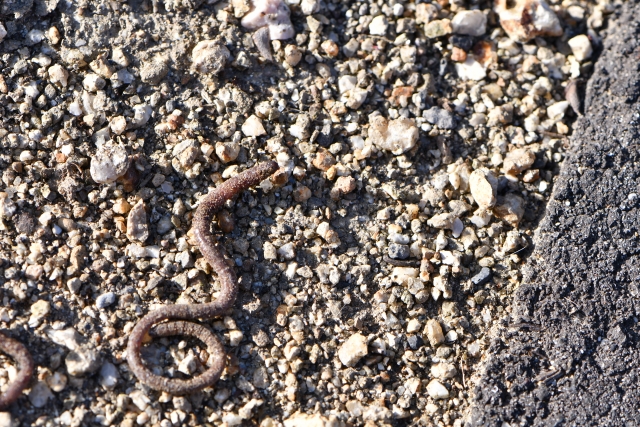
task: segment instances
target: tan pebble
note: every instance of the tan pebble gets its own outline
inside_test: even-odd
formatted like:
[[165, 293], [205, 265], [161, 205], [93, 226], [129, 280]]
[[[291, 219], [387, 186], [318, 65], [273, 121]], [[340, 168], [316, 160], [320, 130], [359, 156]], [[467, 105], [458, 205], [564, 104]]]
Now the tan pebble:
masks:
[[126, 222], [124, 217], [118, 216], [114, 218], [114, 223], [116, 227], [116, 228], [119, 232], [126, 233]]
[[131, 205], [125, 199], [119, 198], [113, 205], [113, 212], [114, 212], [121, 215], [126, 214], [131, 209]]
[[457, 47], [453, 47], [451, 56], [451, 60], [455, 62], [462, 62], [466, 61], [467, 57], [467, 53], [463, 50]]
[[334, 41], [330, 40], [325, 40], [321, 45], [322, 50], [329, 56], [333, 58], [334, 58], [338, 55], [340, 50], [338, 46]]
[[510, 193], [504, 196], [499, 198], [496, 205], [493, 210], [495, 216], [502, 219], [516, 228], [524, 214], [524, 201], [520, 196]]
[[469, 183], [471, 193], [479, 207], [485, 209], [491, 208], [496, 204], [498, 182], [493, 172], [487, 169], [477, 169], [470, 174]]
[[290, 67], [295, 67], [299, 63], [302, 58], [302, 53], [298, 47], [294, 45], [287, 45], [285, 48], [285, 60]]
[[533, 182], [539, 179], [539, 170], [537, 169], [530, 169], [524, 173], [523, 178], [522, 178], [524, 182], [529, 183]]
[[47, 38], [52, 45], [57, 45], [61, 40], [61, 36], [59, 30], [54, 25], [47, 30], [46, 35]]
[[304, 186], [300, 186], [294, 190], [293, 196], [295, 201], [298, 202], [303, 202], [307, 200], [311, 197], [311, 191], [308, 187]]
[[142, 200], [139, 200], [130, 211], [127, 220], [127, 235], [130, 240], [135, 240], [143, 242], [147, 240], [149, 236], [149, 230], [148, 221], [145, 204]]
[[44, 271], [43, 267], [40, 265], [30, 265], [26, 268], [25, 275], [27, 279], [37, 281], [41, 276]]
[[535, 155], [532, 151], [523, 148], [519, 148], [511, 151], [506, 156], [503, 162], [503, 167], [506, 173], [513, 175], [517, 175], [528, 169], [532, 166], [535, 161]]
[[270, 179], [272, 183], [274, 186], [279, 187], [285, 184], [288, 180], [289, 176], [285, 170], [281, 169], [280, 169], [274, 173], [271, 177]]
[[336, 161], [333, 155], [326, 149], [323, 148], [318, 151], [312, 163], [314, 167], [323, 171], [327, 171], [330, 167], [336, 164]]
[[334, 186], [330, 192], [330, 197], [334, 200], [339, 200], [342, 196], [351, 192], [356, 189], [356, 180], [349, 176], [342, 176], [338, 177]]
[[413, 92], [414, 88], [410, 86], [401, 86], [393, 89], [389, 101], [392, 105], [406, 107], [411, 99]]
[[427, 323], [425, 329], [424, 333], [425, 333], [432, 347], [436, 347], [444, 342], [444, 337], [441, 325], [436, 319], [430, 319]]
[[366, 337], [359, 333], [353, 335], [343, 343], [338, 351], [338, 357], [344, 366], [351, 367], [357, 364], [360, 359], [368, 354], [367, 341]]
[[215, 147], [216, 154], [220, 160], [224, 163], [228, 163], [234, 161], [238, 157], [240, 150], [240, 145], [231, 141], [227, 142], [222, 142], [218, 141]]

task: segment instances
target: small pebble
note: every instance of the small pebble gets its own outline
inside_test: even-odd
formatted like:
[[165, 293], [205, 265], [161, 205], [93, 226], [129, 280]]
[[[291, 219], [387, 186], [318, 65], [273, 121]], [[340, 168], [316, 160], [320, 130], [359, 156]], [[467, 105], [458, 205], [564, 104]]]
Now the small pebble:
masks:
[[116, 294], [112, 292], [108, 292], [98, 296], [96, 299], [96, 307], [100, 309], [103, 309], [115, 303], [116, 299]]
[[256, 137], [261, 136], [266, 134], [266, 131], [260, 119], [254, 115], [252, 115], [242, 124], [242, 131], [245, 136], [252, 137]]
[[140, 199], [129, 212], [127, 219], [127, 235], [130, 240], [136, 240], [142, 242], [146, 241], [149, 237], [149, 228], [145, 203]]
[[383, 15], [375, 16], [369, 25], [369, 30], [370, 34], [374, 35], [383, 36], [386, 34], [389, 24], [387, 18]]
[[388, 249], [388, 253], [390, 258], [395, 259], [407, 259], [410, 255], [410, 250], [408, 245], [397, 244], [395, 243], [390, 243]]
[[100, 146], [94, 156], [91, 157], [90, 170], [91, 176], [94, 181], [98, 183], [103, 184], [114, 182], [126, 172], [129, 167], [130, 162], [129, 157], [124, 147], [110, 143], [106, 143]]
[[230, 52], [225, 46], [214, 40], [205, 40], [197, 43], [192, 52], [192, 63], [195, 70], [200, 73], [214, 76], [221, 72], [225, 67], [231, 56]]
[[478, 286], [482, 285], [486, 283], [491, 279], [492, 273], [490, 269], [486, 267], [483, 267], [480, 272], [471, 278], [472, 283], [477, 286]]
[[97, 371], [101, 366], [101, 360], [98, 351], [86, 345], [85, 346], [81, 346], [74, 350], [70, 351], [65, 359], [66, 368], [68, 373], [73, 376], [83, 376]]
[[496, 204], [497, 198], [498, 181], [493, 172], [486, 169], [479, 169], [472, 172], [469, 178], [469, 184], [471, 193], [479, 207], [483, 209], [490, 209]]
[[396, 155], [404, 153], [414, 147], [418, 139], [418, 129], [413, 120], [403, 118], [390, 121], [381, 116], [377, 115], [370, 119], [370, 125], [368, 135], [370, 142], [382, 149], [390, 151]]
[[437, 380], [432, 380], [427, 386], [427, 392], [429, 396], [436, 400], [447, 399], [449, 398], [449, 393], [448, 389]]
[[46, 382], [42, 381], [38, 381], [31, 389], [28, 396], [30, 403], [36, 408], [40, 408], [44, 407], [49, 399], [54, 397]]
[[355, 366], [360, 360], [360, 359], [368, 354], [367, 338], [357, 332], [347, 339], [340, 347], [338, 351], [338, 356], [343, 365], [347, 367]]
[[468, 11], [461, 11], [457, 13], [451, 21], [451, 25], [454, 33], [459, 34], [475, 36], [480, 36], [485, 35], [487, 19], [485, 14], [479, 10], [470, 10]]
[[100, 370], [100, 376], [99, 381], [102, 386], [107, 389], [110, 390], [114, 389], [118, 382], [119, 376], [118, 370], [116, 366], [109, 362], [104, 362]]
[[576, 59], [581, 62], [591, 58], [593, 51], [589, 37], [583, 34], [574, 37], [568, 40], [568, 43]]
[[432, 347], [436, 347], [444, 342], [444, 337], [441, 325], [436, 319], [431, 319], [427, 321], [425, 329], [425, 333]]

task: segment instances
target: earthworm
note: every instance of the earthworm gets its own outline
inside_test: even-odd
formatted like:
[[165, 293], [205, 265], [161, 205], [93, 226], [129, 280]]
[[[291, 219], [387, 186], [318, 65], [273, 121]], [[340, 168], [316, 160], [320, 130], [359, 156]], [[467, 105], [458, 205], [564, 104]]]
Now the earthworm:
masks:
[[[221, 285], [221, 290], [218, 297], [214, 302], [198, 304], [178, 304], [165, 306], [149, 313], [140, 320], [130, 334], [127, 350], [127, 358], [130, 369], [141, 382], [156, 390], [176, 395], [192, 393], [214, 384], [220, 377], [224, 369], [226, 360], [222, 343], [209, 329], [190, 320], [207, 319], [224, 314], [234, 304], [238, 290], [237, 280], [233, 269], [228, 265], [211, 232], [210, 227], [214, 214], [223, 207], [224, 203], [236, 195], [266, 179], [278, 169], [277, 163], [270, 161], [259, 164], [227, 180], [207, 195], [197, 208], [193, 221], [194, 234], [200, 251], [217, 275]], [[204, 373], [189, 379], [167, 378], [154, 374], [143, 364], [140, 351], [147, 334], [159, 337], [178, 335], [187, 335], [197, 338], [206, 344], [213, 361]], [[157, 323], [181, 318], [181, 321], [172, 321], [159, 324]]]
[[21, 396], [23, 391], [27, 386], [32, 376], [34, 368], [34, 362], [29, 352], [23, 344], [16, 340], [0, 332], [0, 350], [13, 358], [18, 365], [18, 372], [14, 380], [0, 397], [0, 410], [9, 406]]

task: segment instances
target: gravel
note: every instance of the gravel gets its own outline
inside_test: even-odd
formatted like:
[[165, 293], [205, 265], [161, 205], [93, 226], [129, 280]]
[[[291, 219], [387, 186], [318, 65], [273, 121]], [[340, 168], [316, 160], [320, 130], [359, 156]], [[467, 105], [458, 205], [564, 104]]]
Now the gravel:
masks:
[[[495, 324], [509, 312], [511, 296], [522, 280], [521, 265], [530, 252], [531, 237], [550, 196], [580, 106], [581, 81], [589, 77], [600, 48], [600, 33], [616, 2], [531, 0], [483, 2], [264, 1], [255, 8], [246, 1], [74, 2], [4, 0], [0, 25], [0, 284], [2, 325], [31, 349], [38, 368], [38, 400], [27, 395], [9, 411], [23, 425], [261, 425], [463, 425]], [[192, 396], [174, 397], [141, 387], [126, 365], [127, 336], [140, 317], [161, 304], [210, 302], [220, 290], [190, 231], [196, 206], [209, 189], [261, 160], [275, 160], [281, 168], [273, 177], [229, 203], [214, 225], [222, 249], [238, 275], [240, 294], [232, 312], [207, 324], [221, 337], [230, 357], [221, 382]], [[150, 368], [167, 377], [184, 377], [202, 370], [208, 358], [200, 342], [173, 337], [151, 340], [142, 355]], [[11, 361], [0, 366], [0, 386], [11, 376]], [[536, 9], [532, 23], [521, 18]]]

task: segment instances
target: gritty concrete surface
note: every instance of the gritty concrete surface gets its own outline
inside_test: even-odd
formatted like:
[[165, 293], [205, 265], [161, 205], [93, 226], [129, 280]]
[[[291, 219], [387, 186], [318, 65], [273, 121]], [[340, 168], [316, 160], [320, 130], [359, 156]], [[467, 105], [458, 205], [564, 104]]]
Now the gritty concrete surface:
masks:
[[640, 53], [639, 2], [631, 1], [620, 10], [586, 91], [585, 116], [581, 118], [572, 139], [573, 151], [565, 163], [535, 240], [536, 248], [515, 298], [511, 315], [505, 319], [497, 336], [492, 342], [484, 376], [476, 390], [476, 405], [468, 425], [479, 426], [570, 426], [634, 426], [640, 424], [639, 402], [640, 344], [638, 317], [640, 309], [639, 229], [638, 201], [640, 165], [638, 121], [640, 117], [640, 80], [639, 67]]

